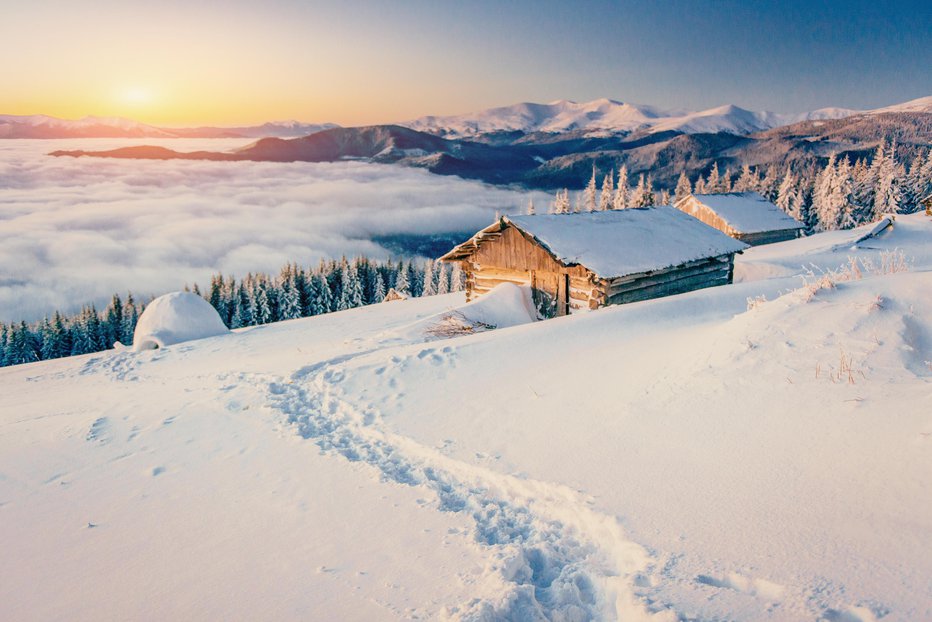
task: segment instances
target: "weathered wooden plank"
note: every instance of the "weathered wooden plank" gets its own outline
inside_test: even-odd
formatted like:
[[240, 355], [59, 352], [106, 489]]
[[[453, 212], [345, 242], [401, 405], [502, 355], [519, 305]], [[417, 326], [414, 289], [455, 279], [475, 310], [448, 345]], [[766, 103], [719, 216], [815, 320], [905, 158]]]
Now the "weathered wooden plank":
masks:
[[750, 234], [740, 234], [733, 236], [738, 240], [744, 242], [753, 246], [774, 243], [795, 239], [799, 235], [799, 230], [795, 229], [790, 229], [786, 230], [780, 230], [761, 232]]
[[728, 264], [732, 263], [731, 254], [713, 258], [705, 258], [677, 266], [641, 273], [638, 273], [612, 279], [605, 279], [600, 281], [610, 287], [621, 284], [630, 283], [645, 278], [661, 276], [667, 274], [718, 264]]
[[584, 277], [570, 275], [570, 286], [577, 289], [583, 290], [592, 289], [593, 287], [593, 282], [587, 275]]
[[622, 304], [683, 293], [700, 289], [728, 284], [727, 274], [712, 279], [704, 275], [691, 277], [642, 287], [615, 294], [608, 299], [609, 304]]
[[492, 277], [509, 277], [513, 275], [522, 275], [526, 278], [531, 278], [528, 276], [531, 271], [513, 269], [509, 268], [505, 268], [498, 266], [490, 265], [488, 266], [484, 266], [476, 273]]
[[530, 280], [526, 278], [522, 279], [491, 278], [487, 278], [480, 276], [476, 279], [477, 286], [482, 286], [491, 289], [498, 285], [505, 283], [512, 283], [518, 285], [530, 285]]
[[575, 289], [571, 289], [569, 294], [571, 300], [576, 300], [587, 301], [592, 299], [592, 295], [588, 292], [583, 292]]
[[632, 286], [643, 287], [692, 276], [722, 272], [727, 274], [731, 262], [711, 261], [676, 270], [671, 270], [649, 275], [644, 275], [636, 279], [628, 279], [611, 281], [605, 288], [607, 295], [612, 296], [619, 292], [630, 290]]
[[620, 293], [635, 291], [653, 287], [663, 288], [667, 286], [676, 287], [678, 283], [682, 282], [691, 283], [699, 283], [705, 280], [714, 281], [722, 279], [727, 282], [728, 274], [726, 270], [720, 271], [694, 275], [685, 275], [678, 278], [670, 278], [659, 282], [646, 279], [643, 281], [632, 284], [626, 289], [621, 292], [616, 292], [611, 295], [613, 296]]

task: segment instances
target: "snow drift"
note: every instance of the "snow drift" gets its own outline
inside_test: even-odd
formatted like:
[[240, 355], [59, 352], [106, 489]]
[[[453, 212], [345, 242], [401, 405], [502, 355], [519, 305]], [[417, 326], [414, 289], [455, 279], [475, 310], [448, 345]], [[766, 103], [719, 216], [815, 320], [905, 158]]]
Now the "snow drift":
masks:
[[175, 292], [158, 297], [150, 303], [140, 317], [134, 333], [133, 344], [134, 351], [139, 351], [160, 348], [182, 342], [216, 336], [229, 332], [214, 308], [200, 296], [187, 292]]
[[537, 320], [537, 313], [533, 304], [529, 287], [523, 287], [510, 283], [502, 283], [483, 296], [458, 308], [457, 311], [469, 322], [480, 323], [498, 328], [503, 328], [528, 323]]
[[533, 302], [530, 287], [509, 283], [502, 283], [486, 294], [471, 302], [450, 307], [443, 311], [420, 319], [412, 323], [390, 332], [391, 337], [386, 337], [408, 342], [419, 342], [436, 338], [448, 338], [496, 329], [516, 326], [536, 321], [538, 314]]

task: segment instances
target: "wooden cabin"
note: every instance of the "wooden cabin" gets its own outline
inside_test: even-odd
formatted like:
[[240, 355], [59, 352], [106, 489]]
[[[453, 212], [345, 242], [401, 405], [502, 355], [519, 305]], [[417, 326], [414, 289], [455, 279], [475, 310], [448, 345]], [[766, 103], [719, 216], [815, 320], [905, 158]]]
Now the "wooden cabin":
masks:
[[799, 236], [805, 228], [803, 224], [790, 216], [756, 192], [745, 192], [741, 193], [709, 194], [702, 195], [688, 194], [673, 205], [678, 209], [738, 240], [750, 245], [768, 244], [793, 239]]
[[925, 208], [925, 214], [928, 216], [932, 216], [932, 195], [930, 195], [919, 201]]
[[582, 213], [517, 216], [505, 216], [441, 257], [441, 261], [459, 263], [465, 274], [467, 299], [472, 300], [499, 284], [508, 282], [531, 287], [535, 305], [543, 317], [560, 316], [610, 305], [639, 301], [732, 282], [734, 255], [748, 246], [669, 206], [656, 207]]

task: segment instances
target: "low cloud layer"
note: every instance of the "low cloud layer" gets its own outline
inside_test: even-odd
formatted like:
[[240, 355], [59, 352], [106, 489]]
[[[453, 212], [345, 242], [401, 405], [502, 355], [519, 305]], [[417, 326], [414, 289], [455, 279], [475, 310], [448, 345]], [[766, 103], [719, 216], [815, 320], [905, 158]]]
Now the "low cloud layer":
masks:
[[[331, 164], [120, 160], [50, 157], [44, 154], [56, 149], [108, 149], [133, 143], [119, 140], [42, 141], [0, 141], [0, 321], [35, 319], [56, 309], [72, 311], [89, 302], [104, 304], [113, 293], [131, 290], [142, 298], [177, 289], [187, 283], [206, 283], [213, 272], [235, 273], [274, 271], [289, 260], [313, 265], [321, 258], [361, 255], [386, 258], [390, 252], [372, 241], [373, 237], [404, 233], [422, 234], [475, 230], [489, 223], [496, 210], [507, 213], [522, 209], [529, 195], [414, 169], [357, 162]], [[242, 145], [242, 141], [174, 141], [164, 143], [179, 150], [226, 149]], [[547, 197], [535, 194], [535, 201], [542, 205]]]

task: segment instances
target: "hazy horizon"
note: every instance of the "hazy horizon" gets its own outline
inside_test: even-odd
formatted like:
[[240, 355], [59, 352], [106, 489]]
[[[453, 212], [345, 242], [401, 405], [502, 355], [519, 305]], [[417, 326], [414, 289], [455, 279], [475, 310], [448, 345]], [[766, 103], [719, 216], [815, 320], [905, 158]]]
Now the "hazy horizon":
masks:
[[[415, 116], [403, 119], [393, 119], [382, 123], [340, 124], [328, 119], [290, 118], [262, 118], [249, 121], [217, 123], [213, 123], [209, 120], [185, 123], [170, 123], [164, 124], [151, 122], [143, 118], [122, 116], [108, 116], [91, 113], [75, 117], [60, 117], [39, 111], [31, 113], [10, 113], [0, 110], [0, 115], [9, 114], [13, 116], [47, 116], [59, 118], [65, 121], [77, 121], [87, 118], [98, 118], [103, 119], [118, 118], [158, 127], [185, 129], [204, 127], [232, 128], [257, 126], [269, 123], [299, 123], [311, 125], [319, 125], [332, 123], [345, 127], [349, 127], [401, 123], [423, 117], [432, 116], [444, 117], [466, 115], [484, 110], [502, 108], [523, 104], [551, 104], [561, 101], [568, 101], [581, 104], [601, 99], [608, 99], [616, 102], [639, 106], [649, 106], [664, 110], [677, 110], [655, 105], [649, 102], [637, 102], [606, 96], [587, 100], [580, 100], [565, 98], [547, 101], [532, 101], [526, 100], [490, 105], [482, 108], [443, 113], [427, 111]], [[694, 112], [725, 105], [735, 105], [741, 108], [754, 110], [737, 102], [721, 102], [719, 105], [701, 109], [688, 106], [682, 109]], [[757, 110], [782, 114], [792, 114], [808, 112], [815, 109], [799, 110], [777, 110], [770, 107]], [[898, 100], [885, 103], [876, 107], [881, 108], [913, 100]], [[830, 108], [857, 109], [842, 103], [823, 107]], [[921, 96], [913, 99], [921, 99], [927, 96]]]

